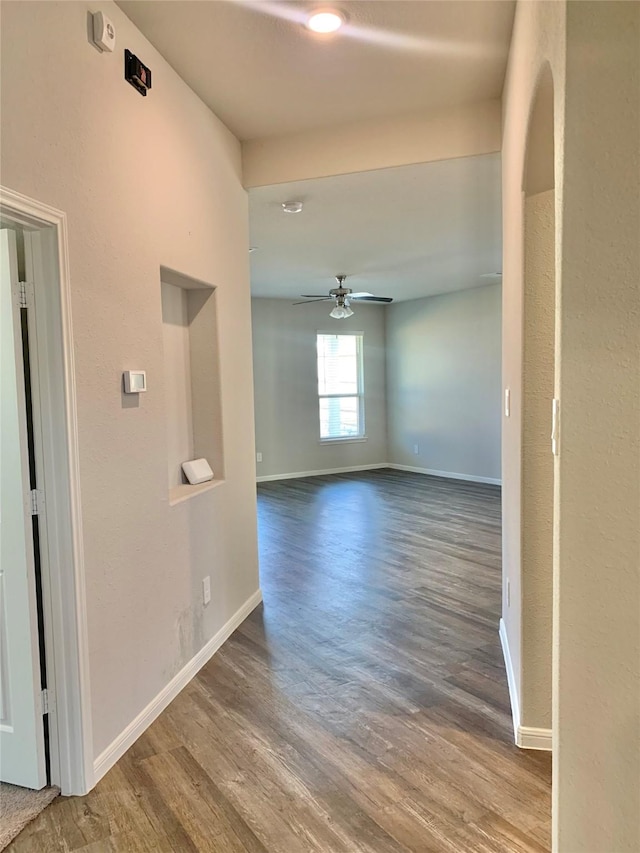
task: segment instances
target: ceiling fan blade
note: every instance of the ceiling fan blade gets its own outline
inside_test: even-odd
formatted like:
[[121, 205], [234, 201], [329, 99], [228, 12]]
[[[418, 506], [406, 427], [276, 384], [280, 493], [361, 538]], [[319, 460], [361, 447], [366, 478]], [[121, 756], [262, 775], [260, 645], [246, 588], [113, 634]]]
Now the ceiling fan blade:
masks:
[[321, 294], [323, 295], [315, 294], [312, 295], [308, 294], [303, 294], [302, 293], [301, 298], [325, 298], [323, 299], [333, 298], [328, 294]]
[[373, 294], [369, 292], [357, 292], [349, 294], [349, 298], [358, 298], [369, 297], [373, 296]]
[[328, 297], [321, 297], [319, 298], [308, 298], [303, 301], [292, 303], [293, 305], [310, 304], [315, 302], [334, 301]]
[[351, 300], [355, 299], [356, 301], [384, 303], [391, 303], [394, 299], [387, 297], [365, 296], [358, 297], [353, 294], [349, 296], [350, 301]]

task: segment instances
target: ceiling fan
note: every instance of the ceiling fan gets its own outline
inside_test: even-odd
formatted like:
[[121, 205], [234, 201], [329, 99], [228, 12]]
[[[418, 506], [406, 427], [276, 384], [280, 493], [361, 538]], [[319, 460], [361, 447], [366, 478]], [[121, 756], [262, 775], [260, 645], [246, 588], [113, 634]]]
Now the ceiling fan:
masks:
[[311, 295], [305, 294], [301, 295], [302, 299], [306, 301], [293, 303], [295, 305], [306, 304], [307, 300], [316, 302], [325, 301], [334, 301], [334, 306], [329, 315], [336, 319], [343, 319], [353, 315], [353, 311], [350, 306], [351, 301], [370, 302], [383, 304], [393, 302], [392, 298], [386, 297], [379, 297], [367, 292], [354, 292], [349, 288], [343, 286], [346, 279], [346, 275], [336, 275], [336, 280], [339, 286], [332, 289], [325, 295]]

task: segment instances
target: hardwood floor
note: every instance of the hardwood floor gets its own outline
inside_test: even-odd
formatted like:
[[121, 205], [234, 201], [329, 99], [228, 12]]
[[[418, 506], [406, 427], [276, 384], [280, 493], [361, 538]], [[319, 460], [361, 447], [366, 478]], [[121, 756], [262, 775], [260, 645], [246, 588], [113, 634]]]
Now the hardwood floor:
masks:
[[385, 470], [259, 485], [261, 580], [265, 601], [87, 797], [57, 800], [11, 844], [10, 851], [211, 851], [215, 853], [401, 853], [539, 853], [550, 849], [550, 756], [514, 747], [507, 687], [497, 632], [500, 612], [500, 497], [499, 488]]

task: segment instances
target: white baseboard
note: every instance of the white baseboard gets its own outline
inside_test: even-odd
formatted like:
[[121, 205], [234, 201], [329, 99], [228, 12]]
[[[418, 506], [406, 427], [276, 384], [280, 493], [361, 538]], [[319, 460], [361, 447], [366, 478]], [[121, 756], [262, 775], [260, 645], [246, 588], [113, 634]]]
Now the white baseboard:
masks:
[[499, 625], [499, 635], [501, 643], [505, 665], [511, 706], [514, 732], [514, 743], [518, 741], [518, 733], [520, 726], [520, 713], [518, 691], [511, 656], [505, 622], [501, 617]]
[[398, 470], [425, 474], [444, 478], [497, 485], [502, 485], [502, 480], [500, 479], [486, 477], [468, 474], [464, 474], [414, 466], [405, 465], [401, 464], [389, 463], [387, 467]]
[[327, 475], [387, 468], [435, 476], [444, 478], [497, 485], [502, 485], [502, 480], [498, 479], [438, 470], [392, 463], [378, 463], [372, 464], [334, 468], [320, 470], [295, 472], [261, 476], [256, 477], [256, 482], [263, 482]]
[[552, 751], [552, 733], [551, 729], [545, 729], [523, 726], [519, 726], [516, 742], [517, 746], [526, 749]]
[[256, 482], [264, 482], [280, 480], [300, 478], [333, 474], [346, 473], [369, 470], [380, 469], [390, 467], [386, 462], [381, 463], [351, 466], [310, 471], [295, 472], [289, 473], [260, 476], [256, 478]]
[[535, 728], [521, 725], [519, 701], [517, 687], [504, 619], [500, 619], [499, 633], [506, 670], [512, 714], [514, 734], [514, 741], [517, 746], [524, 749], [529, 749], [551, 751], [552, 747], [552, 729]]
[[94, 761], [94, 786], [101, 779], [207, 662], [262, 600], [262, 593], [259, 588], [238, 610], [228, 621], [158, 694]]

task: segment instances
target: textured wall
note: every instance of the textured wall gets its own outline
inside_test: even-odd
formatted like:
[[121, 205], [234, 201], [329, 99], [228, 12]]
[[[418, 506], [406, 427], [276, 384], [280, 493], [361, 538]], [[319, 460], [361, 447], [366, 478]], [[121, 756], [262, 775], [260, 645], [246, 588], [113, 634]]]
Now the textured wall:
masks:
[[640, 4], [621, 2], [534, 2], [518, 4], [503, 103], [503, 384], [512, 389], [512, 417], [503, 423], [503, 579], [511, 581], [511, 608], [504, 595], [503, 613], [519, 685], [521, 678], [521, 499], [524, 207], [522, 190], [528, 125], [537, 80], [548, 61], [554, 81], [556, 284], [556, 389], [562, 412], [560, 456], [555, 465], [554, 553], [553, 720], [554, 780], [553, 850], [559, 853], [574, 851], [630, 853], [640, 848], [640, 763], [639, 524], [639, 377], [640, 171], [638, 156], [640, 89]]
[[502, 432], [503, 510], [503, 598], [502, 615], [508, 640], [519, 705], [522, 692], [522, 610], [523, 592], [521, 580], [522, 460], [523, 415], [522, 406], [524, 305], [524, 189], [527, 154], [527, 137], [538, 83], [547, 63], [551, 63], [554, 87], [556, 207], [562, 202], [564, 71], [565, 4], [561, 2], [533, 2], [518, 4], [503, 98], [503, 134], [502, 153], [503, 175], [503, 389], [510, 389], [510, 417], [503, 416]]
[[525, 259], [523, 357], [525, 368], [523, 377], [522, 398], [523, 419], [522, 452], [522, 677], [520, 701], [521, 724], [531, 727], [551, 728], [552, 690], [552, 609], [553, 547], [553, 494], [554, 466], [550, 440], [552, 403], [554, 392], [555, 272], [554, 191], [548, 190], [525, 198]]
[[167, 444], [168, 482], [170, 487], [183, 483], [181, 468], [182, 463], [194, 457], [191, 368], [189, 325], [187, 301], [188, 291], [173, 285], [162, 282], [161, 287], [163, 331], [164, 381], [167, 418]]
[[[59, 208], [68, 214], [74, 340], [76, 361], [94, 744], [98, 756], [258, 587], [256, 544], [247, 198], [241, 184], [239, 143], [170, 68], [115, 5], [103, 2], [4, 3], [2, 7], [2, 184]], [[226, 483], [175, 508], [168, 505], [167, 455], [160, 277], [160, 264], [217, 285]], [[102, 54], [87, 40], [88, 13], [102, 8], [115, 22], [118, 44], [115, 54]], [[144, 99], [123, 79], [123, 47], [138, 54], [153, 71], [153, 91]], [[121, 396], [121, 373], [126, 368], [146, 368], [149, 390], [137, 401]], [[205, 609], [201, 603], [201, 578], [211, 575], [212, 603]]]
[[246, 187], [256, 187], [308, 179], [496, 152], [500, 150], [500, 103], [497, 99], [443, 110], [422, 116], [364, 121], [348, 125], [243, 142], [243, 178]]
[[[640, 461], [640, 4], [623, 2], [571, 3], [567, 3], [567, 31], [562, 260], [560, 393], [562, 412], [559, 481], [558, 692], [555, 710], [559, 724], [555, 797], [560, 804], [558, 849], [634, 851], [640, 850]], [[594, 816], [592, 804], [602, 804]]]
[[457, 474], [500, 479], [500, 434], [501, 286], [494, 285], [392, 305], [387, 310], [387, 384], [389, 451], [389, 462]]
[[[384, 307], [360, 304], [354, 306], [355, 315], [345, 320], [336, 321], [328, 316], [331, 306], [323, 303], [293, 306], [288, 300], [253, 298], [252, 305], [256, 426], [256, 450], [263, 454], [263, 461], [257, 465], [258, 476], [264, 476], [372, 464], [384, 464], [387, 460], [385, 387], [385, 354]], [[319, 439], [316, 345], [316, 332], [338, 332], [342, 330], [363, 331], [364, 338], [365, 425], [367, 441], [320, 444]]]

